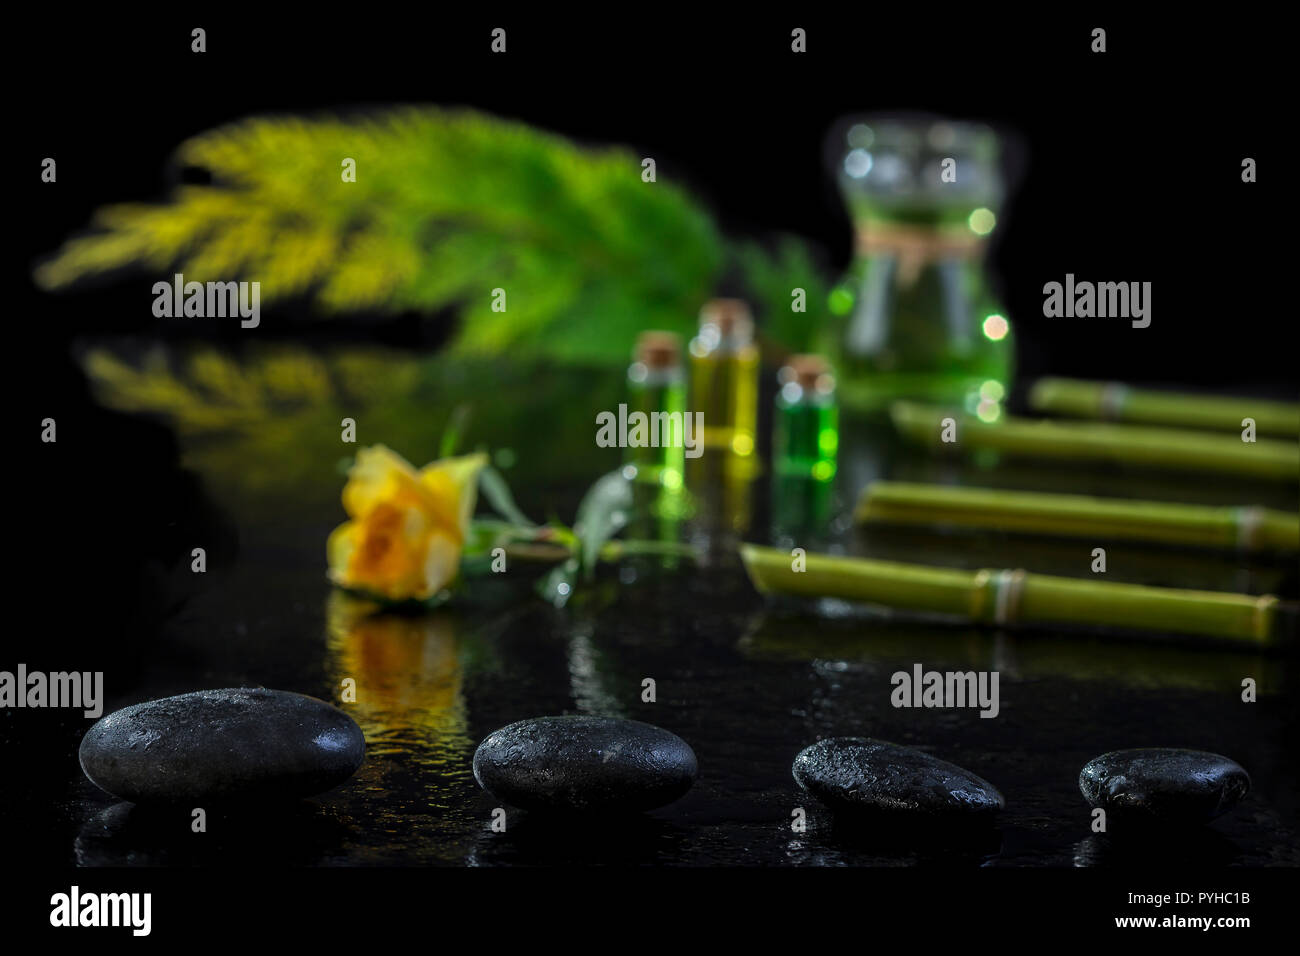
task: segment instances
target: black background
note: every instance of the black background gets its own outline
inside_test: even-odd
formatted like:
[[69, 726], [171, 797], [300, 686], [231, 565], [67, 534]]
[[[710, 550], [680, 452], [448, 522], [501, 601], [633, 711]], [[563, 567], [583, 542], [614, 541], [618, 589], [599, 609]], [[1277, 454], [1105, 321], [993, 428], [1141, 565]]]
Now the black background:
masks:
[[[162, 199], [178, 176], [166, 159], [190, 135], [248, 115], [409, 103], [463, 104], [546, 127], [592, 144], [623, 143], [657, 160], [659, 178], [681, 180], [706, 199], [730, 235], [794, 232], [820, 243], [828, 275], [848, 265], [850, 227], [826, 165], [823, 143], [828, 126], [845, 113], [910, 108], [989, 121], [1021, 138], [1023, 176], [1000, 220], [993, 264], [1019, 339], [1021, 380], [1043, 373], [1296, 395], [1296, 339], [1283, 159], [1274, 147], [1283, 127], [1281, 29], [1255, 18], [1145, 21], [1130, 13], [956, 15], [928, 5], [903, 18], [863, 7], [850, 12], [717, 15], [625, 4], [584, 14], [454, 16], [401, 10], [303, 8], [295, 17], [257, 13], [88, 17], [48, 6], [8, 39], [21, 65], [8, 87], [17, 135], [6, 150], [12, 196], [10, 288], [20, 290], [7, 320], [8, 385], [19, 431], [10, 471], [18, 563], [10, 569], [14, 609], [38, 612], [8, 630], [6, 666], [22, 659], [33, 669], [121, 667], [136, 632], [160, 614], [141, 585], [142, 568], [177, 551], [193, 526], [218, 523], [176, 461], [175, 441], [164, 427], [94, 408], [69, 349], [75, 337], [89, 332], [157, 332], [142, 279], [51, 297], [32, 288], [30, 270], [109, 201]], [[70, 719], [57, 740], [6, 733], [5, 826], [10, 848], [39, 840], [41, 800], [62, 776], [67, 743], [81, 724]], [[1069, 272], [1082, 279], [1153, 282], [1152, 325], [1139, 331], [1123, 321], [1043, 320], [1041, 286]], [[425, 347], [448, 333], [416, 316], [354, 316], [326, 326], [303, 317], [295, 334], [306, 340], [343, 335]], [[1063, 892], [1057, 902], [1099, 929], [1107, 916]], [[39, 445], [38, 422], [49, 415], [59, 420], [59, 444]], [[808, 54], [789, 52], [793, 26], [808, 29]], [[508, 30], [508, 54], [489, 53], [490, 30]], [[1260, 183], [1241, 183], [1241, 159], [1258, 159]], [[208, 53], [189, 52], [193, 26], [207, 28]], [[1108, 30], [1108, 53], [1089, 52], [1092, 27]], [[40, 161], [58, 160], [58, 184], [40, 183]], [[38, 880], [34, 912], [43, 922], [48, 889]], [[1024, 880], [1016, 895], [1053, 892]], [[67, 875], [50, 876], [66, 892]]]
[[[987, 121], [1019, 138], [1021, 179], [1000, 219], [993, 265], [1022, 344], [1022, 371], [1209, 387], [1295, 386], [1294, 325], [1280, 288], [1291, 271], [1280, 203], [1285, 170], [1268, 161], [1283, 121], [1270, 33], [1265, 26], [1039, 14], [998, 23], [992, 17], [918, 12], [914, 17], [862, 14], [793, 19], [810, 32], [808, 54], [790, 53], [790, 26], [780, 17], [677, 17], [647, 12], [597, 19], [573, 16], [484, 18], [304, 17], [301, 22], [198, 16], [208, 34], [208, 53], [190, 53], [191, 17], [106, 22], [74, 30], [56, 22], [21, 39], [49, 79], [22, 99], [24, 175], [13, 174], [27, 214], [17, 257], [22, 279], [107, 202], [162, 199], [181, 175], [167, 159], [185, 137], [252, 114], [345, 111], [402, 103], [464, 105], [529, 122], [593, 144], [622, 143], [657, 160], [659, 177], [684, 183], [706, 199], [732, 236], [793, 232], [820, 244], [829, 276], [848, 264], [851, 230], [826, 162], [824, 142], [830, 124], [847, 113], [911, 109]], [[38, 296], [23, 328], [50, 363], [62, 359], [57, 346], [72, 330], [152, 330], [137, 283], [118, 281], [90, 295]], [[1153, 282], [1153, 325], [1136, 331], [1121, 321], [1044, 320], [1042, 286], [1069, 273], [1081, 279]], [[349, 332], [418, 343], [411, 317], [356, 316]], [[508, 54], [489, 53], [492, 26], [508, 27]], [[1241, 183], [1241, 160], [1248, 155], [1260, 163], [1260, 183]], [[39, 159], [58, 159], [58, 185], [39, 182]], [[1106, 21], [1108, 52], [1091, 54], [1091, 28]], [[302, 337], [339, 334], [336, 322], [304, 323]]]

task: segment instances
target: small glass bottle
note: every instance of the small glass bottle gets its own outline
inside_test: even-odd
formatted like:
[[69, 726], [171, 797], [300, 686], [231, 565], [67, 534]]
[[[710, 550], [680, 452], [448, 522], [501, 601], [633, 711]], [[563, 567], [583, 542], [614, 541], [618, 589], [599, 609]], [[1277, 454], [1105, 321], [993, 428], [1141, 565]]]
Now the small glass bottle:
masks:
[[[629, 414], [640, 411], [649, 419], [657, 414], [671, 424], [667, 434], [660, 427], [658, 447], [627, 447], [624, 464], [633, 469], [633, 507], [628, 529], [630, 538], [672, 544], [680, 542], [682, 522], [690, 509], [684, 486], [685, 456], [685, 432], [676, 429], [686, 427], [686, 385], [681, 353], [681, 340], [675, 333], [661, 331], [645, 331], [638, 337], [628, 375]], [[639, 570], [654, 567], [676, 568], [680, 562], [676, 554], [634, 556], [625, 564], [625, 573], [636, 574]]]
[[703, 436], [705, 453], [722, 451], [738, 459], [748, 460], [754, 457], [757, 421], [759, 350], [754, 340], [753, 320], [747, 304], [743, 300], [719, 298], [707, 302], [701, 311], [699, 332], [690, 345], [691, 362], [690, 399], [693, 411], [703, 413]]
[[775, 399], [776, 411], [774, 424], [773, 471], [777, 474], [811, 478], [817, 481], [829, 483], [835, 478], [838, 449], [838, 409], [834, 379], [828, 362], [820, 355], [793, 355], [778, 373], [779, 390]]
[[839, 424], [835, 381], [828, 362], [821, 355], [795, 355], [788, 360], [778, 373], [779, 388], [775, 400], [772, 461], [772, 518], [773, 541], [780, 547], [803, 541], [805, 546], [820, 545], [828, 536], [837, 467]]
[[638, 337], [628, 374], [629, 414], [640, 411], [650, 421], [669, 423], [659, 431], [657, 447], [627, 447], [624, 463], [635, 466], [638, 480], [676, 490], [683, 486], [685, 446], [686, 384], [681, 358], [680, 338], [674, 333], [663, 331], [645, 331]]

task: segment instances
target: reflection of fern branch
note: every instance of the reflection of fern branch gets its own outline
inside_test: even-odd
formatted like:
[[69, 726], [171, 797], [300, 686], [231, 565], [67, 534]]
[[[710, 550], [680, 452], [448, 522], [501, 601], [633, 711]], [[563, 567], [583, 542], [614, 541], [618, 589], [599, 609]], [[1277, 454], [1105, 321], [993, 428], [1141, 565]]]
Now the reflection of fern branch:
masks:
[[[161, 416], [181, 434], [186, 464], [213, 478], [214, 493], [232, 495], [246, 507], [251, 494], [261, 503], [260, 521], [279, 520], [285, 495], [325, 511], [337, 507], [337, 478], [328, 465], [347, 455], [348, 446], [339, 443], [343, 417], [355, 418], [362, 441], [383, 439], [425, 461], [439, 457], [440, 439], [451, 426], [460, 430], [460, 449], [503, 449], [501, 435], [512, 435], [511, 456], [529, 462], [529, 473], [540, 489], [586, 480], [618, 461], [592, 442], [590, 429], [554, 428], [554, 410], [587, 404], [613, 408], [624, 394], [624, 376], [581, 367], [540, 369], [539, 364], [418, 355], [389, 349], [345, 347], [318, 351], [291, 345], [251, 347], [238, 359], [211, 347], [156, 348], [142, 355], [92, 347], [81, 359], [99, 403], [119, 411]], [[542, 513], [541, 501], [534, 497], [529, 504]]]
[[[254, 119], [200, 135], [179, 147], [179, 162], [209, 170], [213, 184], [181, 186], [166, 206], [116, 205], [98, 212], [95, 233], [73, 239], [36, 273], [45, 288], [63, 287], [85, 276], [135, 264], [157, 272], [175, 268], [197, 282], [241, 277], [261, 282], [263, 302], [305, 294], [327, 311], [366, 309], [433, 311], [454, 306], [463, 320], [454, 346], [463, 353], [495, 353], [508, 348], [572, 359], [624, 359], [637, 330], [651, 326], [688, 332], [701, 301], [713, 293], [729, 253], [710, 216], [684, 191], [668, 182], [644, 183], [637, 158], [621, 150], [588, 151], [527, 126], [466, 112], [408, 108], [353, 122], [330, 119]], [[507, 291], [507, 312], [491, 311], [491, 289]], [[341, 181], [343, 158], [356, 160], [356, 182]], [[789, 285], [782, 300], [770, 304], [789, 312]]]
[[300, 349], [282, 347], [261, 352], [240, 363], [213, 349], [201, 349], [189, 355], [179, 373], [166, 353], [158, 349], [146, 355], [137, 368], [105, 349], [92, 349], [83, 360], [88, 375], [104, 403], [121, 411], [166, 414], [185, 434], [262, 424], [272, 416], [334, 408], [340, 403], [360, 404], [409, 391], [421, 372], [416, 360], [349, 353], [322, 356]]

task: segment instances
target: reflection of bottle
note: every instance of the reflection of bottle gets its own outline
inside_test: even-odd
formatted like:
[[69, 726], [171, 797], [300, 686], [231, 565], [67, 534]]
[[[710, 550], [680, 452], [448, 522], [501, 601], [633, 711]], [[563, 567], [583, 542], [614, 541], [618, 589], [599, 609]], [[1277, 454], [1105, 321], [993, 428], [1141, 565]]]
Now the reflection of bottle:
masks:
[[900, 397], [961, 406], [989, 422], [998, 419], [1012, 372], [1013, 348], [1008, 320], [989, 292], [984, 273], [985, 239], [993, 230], [1003, 189], [997, 166], [998, 139], [986, 126], [929, 119], [882, 119], [847, 123], [835, 141], [837, 172], [856, 232], [855, 258], [843, 283], [832, 292], [831, 310], [845, 318], [840, 337], [840, 392], [845, 406], [873, 409]]
[[652, 426], [651, 432], [656, 438], [655, 446], [627, 447], [625, 463], [636, 467], [638, 480], [674, 490], [682, 488], [684, 469], [684, 434], [686, 407], [686, 387], [681, 361], [680, 338], [671, 332], [647, 331], [638, 336], [633, 362], [628, 370], [629, 414], [641, 412]]
[[704, 446], [706, 450], [724, 450], [741, 459], [749, 459], [755, 451], [758, 383], [759, 350], [753, 340], [753, 321], [748, 307], [743, 301], [734, 299], [713, 299], [701, 310], [699, 334], [691, 341], [691, 410], [703, 413]]

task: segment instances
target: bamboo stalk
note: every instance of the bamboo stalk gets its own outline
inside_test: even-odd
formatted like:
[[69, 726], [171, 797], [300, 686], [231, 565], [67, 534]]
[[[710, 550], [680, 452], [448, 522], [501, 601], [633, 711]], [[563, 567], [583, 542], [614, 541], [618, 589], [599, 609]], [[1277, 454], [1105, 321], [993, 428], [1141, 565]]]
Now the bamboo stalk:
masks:
[[[1133, 425], [1010, 418], [994, 425], [937, 407], [897, 401], [891, 407], [891, 417], [898, 431], [909, 439], [932, 446], [965, 450], [988, 448], [1014, 455], [1071, 460], [1090, 460], [1188, 470], [1227, 473], [1294, 481], [1300, 478], [1300, 443], [1275, 439], [1242, 442], [1239, 437], [1188, 430], [1152, 428]], [[942, 442], [943, 419], [951, 417], [957, 422], [955, 443]]]
[[1029, 405], [1037, 411], [1076, 417], [1228, 431], [1241, 431], [1243, 419], [1253, 419], [1258, 433], [1300, 439], [1300, 404], [1245, 398], [1229, 398], [1174, 392], [1134, 389], [1119, 383], [1094, 382], [1059, 378], [1044, 378], [1036, 382], [1029, 395]]
[[[970, 571], [875, 560], [808, 554], [798, 559], [781, 550], [747, 544], [741, 546], [742, 559], [752, 582], [760, 592], [847, 599], [900, 609], [952, 615], [994, 625], [1066, 623], [1202, 635], [1265, 645], [1273, 640], [1279, 602], [1275, 596], [1187, 590], [1029, 574], [1022, 570], [990, 570]], [[803, 562], [803, 570], [795, 570], [796, 559]]]
[[1300, 516], [1260, 507], [1214, 507], [1175, 503], [977, 488], [876, 481], [863, 490], [855, 515], [862, 522], [916, 525], [952, 525], [977, 528], [991, 528], [1050, 535], [1146, 541], [1229, 549], [1268, 551], [1300, 551]]

